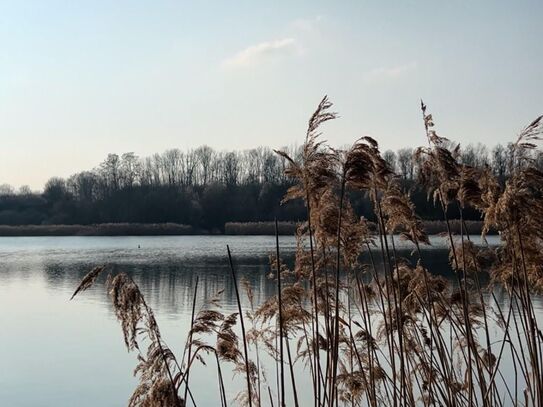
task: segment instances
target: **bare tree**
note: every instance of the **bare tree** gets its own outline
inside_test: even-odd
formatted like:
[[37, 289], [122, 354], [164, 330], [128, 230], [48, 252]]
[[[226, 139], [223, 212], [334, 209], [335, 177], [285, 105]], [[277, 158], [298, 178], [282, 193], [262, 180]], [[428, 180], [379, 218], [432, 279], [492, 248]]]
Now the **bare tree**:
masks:
[[161, 176], [163, 169], [163, 160], [161, 156], [157, 153], [156, 153], [151, 157], [150, 161], [151, 181], [152, 185], [161, 185], [163, 180], [162, 180]]
[[73, 175], [68, 179], [67, 184], [68, 189], [78, 200], [83, 201], [89, 202], [89, 203], [93, 201], [97, 192], [98, 184], [98, 176], [93, 172], [89, 171], [85, 171], [80, 173]]
[[184, 186], [192, 186], [194, 183], [194, 177], [197, 164], [197, 157], [194, 150], [189, 150], [184, 154], [183, 167], [183, 175], [184, 173], [183, 181]]
[[383, 154], [383, 157], [384, 159], [388, 164], [392, 170], [395, 170], [396, 169], [397, 159], [396, 154], [394, 151], [390, 150], [386, 150]]
[[230, 186], [239, 184], [240, 165], [240, 161], [237, 152], [229, 152], [224, 155], [223, 164], [223, 171], [224, 183]]
[[279, 161], [279, 156], [275, 155], [272, 150], [268, 148], [264, 148], [262, 155], [262, 181], [265, 183], [279, 183], [281, 179], [282, 173], [281, 163]]
[[31, 188], [27, 185], [22, 185], [18, 190], [18, 194], [23, 196], [27, 196], [32, 194]]
[[100, 172], [106, 188], [108, 192], [117, 191], [119, 188], [120, 164], [121, 164], [119, 156], [116, 154], [108, 154], [107, 158], [100, 164]]
[[129, 152], [123, 154], [121, 158], [120, 171], [120, 179], [122, 187], [132, 187], [135, 183], [138, 178], [141, 171], [141, 164], [139, 159], [133, 152]]
[[198, 147], [195, 151], [196, 158], [197, 162], [197, 182], [203, 186], [207, 185], [210, 180], [211, 174], [212, 161], [214, 160], [215, 152], [211, 147], [204, 145], [205, 146]]
[[169, 149], [164, 152], [161, 157], [160, 162], [160, 168], [162, 169], [165, 180], [168, 185], [175, 185], [181, 183], [181, 177], [183, 161], [183, 153], [178, 149]]
[[43, 195], [49, 200], [54, 202], [63, 199], [67, 193], [67, 189], [65, 180], [59, 177], [51, 177], [47, 182], [45, 186]]
[[13, 187], [14, 186], [12, 186], [8, 184], [1, 184], [0, 187], [0, 196], [13, 195], [15, 191]]
[[488, 151], [486, 147], [480, 143], [476, 145], [468, 144], [461, 152], [460, 159], [463, 164], [471, 166], [477, 168], [482, 168], [489, 163], [488, 156]]
[[403, 148], [397, 151], [397, 163], [398, 169], [404, 180], [413, 180], [414, 174], [415, 169], [413, 159], [413, 148]]
[[240, 158], [240, 167], [243, 182], [252, 184], [260, 182], [262, 169], [261, 150], [259, 149], [251, 149], [243, 152]]
[[491, 163], [494, 175], [502, 182], [505, 180], [508, 165], [507, 163], [508, 159], [507, 158], [507, 152], [503, 145], [499, 144], [493, 148], [492, 153], [492, 159]]

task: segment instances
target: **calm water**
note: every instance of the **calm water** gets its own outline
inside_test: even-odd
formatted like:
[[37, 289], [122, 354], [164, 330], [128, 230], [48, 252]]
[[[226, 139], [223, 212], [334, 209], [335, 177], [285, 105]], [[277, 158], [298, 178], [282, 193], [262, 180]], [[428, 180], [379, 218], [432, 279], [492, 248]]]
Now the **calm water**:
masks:
[[[275, 293], [275, 284], [267, 279], [269, 254], [274, 251], [274, 237], [181, 236], [177, 237], [0, 237], [0, 406], [22, 407], [33, 406], [123, 406], [137, 381], [132, 376], [136, 354], [128, 354], [124, 346], [120, 330], [104, 291], [103, 281], [71, 302], [69, 298], [82, 277], [95, 265], [109, 264], [112, 270], [127, 272], [136, 280], [155, 312], [164, 337], [171, 348], [178, 352], [182, 351], [189, 326], [193, 286], [197, 275], [200, 279], [199, 304], [219, 290], [224, 289], [222, 304], [225, 311], [234, 311], [236, 307], [226, 256], [226, 244], [230, 245], [239, 274], [247, 278], [254, 289], [257, 304]], [[215, 386], [215, 370], [199, 366], [191, 377], [192, 388], [199, 406], [217, 405], [217, 392]], [[446, 252], [439, 238], [434, 238], [434, 248], [425, 251], [426, 262], [446, 275], [449, 271]], [[291, 257], [295, 247], [294, 238], [284, 237], [280, 239], [282, 253]], [[239, 381], [228, 373], [225, 379], [231, 398], [237, 390], [230, 380]], [[405, 256], [410, 250], [402, 245]]]

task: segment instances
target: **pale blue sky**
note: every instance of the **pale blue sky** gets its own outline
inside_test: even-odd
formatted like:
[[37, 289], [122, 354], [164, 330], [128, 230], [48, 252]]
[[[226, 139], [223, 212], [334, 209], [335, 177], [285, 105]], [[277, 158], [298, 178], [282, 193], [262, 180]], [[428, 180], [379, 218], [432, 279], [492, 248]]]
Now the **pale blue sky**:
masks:
[[278, 147], [302, 142], [307, 118], [323, 95], [328, 94], [342, 118], [326, 126], [325, 137], [333, 145], [344, 145], [367, 133], [378, 139], [383, 149], [425, 144], [418, 101], [421, 96], [434, 114], [439, 133], [466, 144], [479, 141], [489, 145], [510, 141], [524, 124], [543, 112], [543, 1], [260, 1], [96, 0], [92, 1], [58, 0], [0, 0], [0, 183], [27, 184], [39, 189], [50, 176], [64, 176], [96, 166], [108, 153], [133, 151], [141, 157], [173, 147], [186, 148], [206, 144], [218, 149], [243, 149], [263, 145]]

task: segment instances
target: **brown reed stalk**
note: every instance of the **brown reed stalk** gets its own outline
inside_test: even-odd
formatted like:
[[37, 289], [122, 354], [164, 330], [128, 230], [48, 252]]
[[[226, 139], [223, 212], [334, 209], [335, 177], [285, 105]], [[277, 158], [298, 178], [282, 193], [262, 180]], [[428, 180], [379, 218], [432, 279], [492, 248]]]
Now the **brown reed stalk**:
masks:
[[242, 338], [244, 350], [244, 356], [246, 375], [247, 384], [248, 400], [249, 407], [251, 407], [253, 402], [252, 395], [252, 388], [250, 376], [248, 349], [246, 334], [241, 303], [235, 270], [233, 265], [231, 252], [228, 244], [227, 247], [228, 259], [232, 277], [235, 291], [240, 321], [242, 333]]
[[287, 351], [288, 360], [290, 373], [292, 389], [293, 393], [292, 395], [293, 397], [295, 407], [299, 407], [298, 395], [294, 371], [294, 365], [291, 353], [289, 340], [288, 335], [285, 339], [285, 340]]
[[[434, 125], [432, 115], [426, 114], [426, 106], [421, 99], [421, 108], [426, 135], [430, 148], [439, 148], [437, 154], [431, 156], [434, 164], [446, 174], [439, 174], [438, 177], [444, 175], [450, 177], [456, 177], [457, 173], [453, 171], [456, 165], [452, 156], [447, 150], [439, 146], [444, 139], [440, 138], [432, 129]], [[472, 331], [469, 319], [469, 310], [468, 297], [466, 288], [465, 273], [462, 280], [456, 272], [460, 291], [466, 338], [468, 344], [467, 348], [468, 352], [467, 358], [468, 370], [469, 404], [473, 405], [474, 388], [473, 384], [472, 349], [474, 346]], [[448, 217], [445, 196], [442, 190], [443, 183], [438, 186], [436, 190], [440, 205], [447, 227], [447, 231], [453, 256], [455, 269], [459, 271], [459, 263], [456, 251]], [[444, 161], [450, 157], [450, 161]]]
[[335, 284], [335, 303], [334, 307], [335, 313], [333, 335], [334, 333], [332, 357], [332, 375], [331, 386], [329, 392], [331, 400], [334, 400], [334, 396], [337, 392], [336, 386], [339, 351], [339, 322], [340, 318], [339, 311], [340, 313], [339, 301], [340, 279], [341, 249], [341, 234], [343, 211], [345, 187], [346, 180], [345, 179], [345, 173], [343, 173], [341, 179], [340, 195], [338, 216], [337, 235], [337, 244], [336, 251], [337, 249]]
[[285, 407], [285, 398], [284, 375], [283, 341], [284, 336], [283, 329], [282, 304], [281, 291], [282, 293], [281, 278], [280, 260], [279, 245], [279, 236], [278, 231], [277, 220], [275, 217], [275, 232], [276, 254], [276, 259], [277, 267], [276, 271], [277, 275], [277, 302], [278, 312], [279, 334], [279, 352], [280, 374], [280, 397], [279, 404], [281, 407]]
[[[197, 295], [199, 279], [199, 276], [196, 276], [196, 280], [194, 290], [192, 306], [191, 319], [191, 325], [188, 342], [188, 359], [191, 359], [192, 344], [193, 336], [193, 332], [195, 313]], [[187, 396], [189, 389], [189, 373], [187, 370], [184, 398], [185, 402], [187, 400]]]

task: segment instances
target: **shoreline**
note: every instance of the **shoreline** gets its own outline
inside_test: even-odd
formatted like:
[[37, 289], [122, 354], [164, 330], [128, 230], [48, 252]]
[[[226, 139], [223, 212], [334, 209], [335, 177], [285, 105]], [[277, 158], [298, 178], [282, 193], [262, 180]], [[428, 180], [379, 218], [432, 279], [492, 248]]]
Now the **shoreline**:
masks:
[[[275, 222], [227, 222], [224, 227], [224, 233], [217, 230], [213, 231], [195, 228], [188, 225], [169, 223], [142, 224], [138, 223], [114, 223], [87, 225], [0, 225], [0, 237], [12, 237], [65, 236], [166, 236], [215, 235], [238, 236], [275, 235]], [[435, 235], [447, 232], [447, 226], [445, 221], [422, 221], [428, 235]], [[283, 236], [295, 234], [298, 223], [290, 222], [278, 222], [278, 234]], [[483, 221], [466, 221], [466, 226], [470, 235], [477, 235], [482, 233]], [[452, 234], [461, 234], [461, 224], [459, 220], [450, 220], [449, 222]], [[370, 222], [370, 228], [374, 231], [375, 225]], [[494, 230], [490, 231], [489, 235], [495, 234]]]
[[159, 236], [192, 235], [199, 234], [200, 230], [196, 230], [190, 226], [186, 225], [171, 223], [149, 224], [125, 223], [109, 223], [105, 224], [85, 225], [19, 225], [15, 226], [5, 225], [0, 225], [0, 237], [17, 237], [60, 236]]

